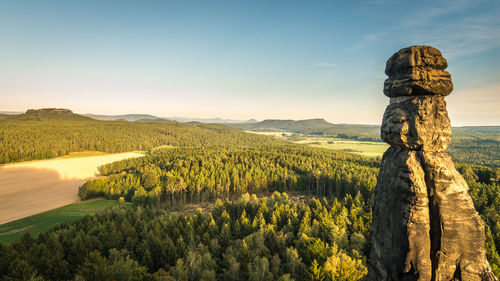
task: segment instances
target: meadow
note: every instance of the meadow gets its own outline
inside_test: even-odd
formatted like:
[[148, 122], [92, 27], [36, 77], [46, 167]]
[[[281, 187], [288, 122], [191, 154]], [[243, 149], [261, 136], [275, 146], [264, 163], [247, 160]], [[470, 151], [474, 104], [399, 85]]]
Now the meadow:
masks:
[[18, 240], [27, 233], [31, 234], [35, 238], [38, 233], [46, 231], [58, 224], [78, 219], [87, 215], [92, 215], [99, 211], [119, 204], [118, 201], [113, 201], [100, 199], [76, 203], [71, 204], [45, 212], [21, 219], [0, 225], [0, 243], [8, 244]]
[[381, 157], [389, 146], [388, 144], [382, 142], [370, 141], [352, 140], [335, 137], [323, 136], [316, 136], [300, 134], [294, 134], [289, 132], [279, 131], [265, 131], [261, 132], [249, 131], [245, 132], [251, 133], [265, 135], [288, 140], [298, 144], [302, 144], [346, 152], [354, 153], [365, 156], [372, 157]]
[[313, 146], [342, 151], [345, 152], [350, 152], [366, 156], [373, 157], [381, 157], [390, 145], [380, 142], [348, 140], [344, 139], [329, 137], [304, 137], [303, 139], [295, 141], [296, 143], [305, 144]]

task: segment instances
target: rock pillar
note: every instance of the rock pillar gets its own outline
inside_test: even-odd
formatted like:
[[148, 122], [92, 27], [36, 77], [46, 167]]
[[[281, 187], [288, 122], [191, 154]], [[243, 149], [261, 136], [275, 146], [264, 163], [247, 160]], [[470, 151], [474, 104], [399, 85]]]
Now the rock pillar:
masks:
[[436, 280], [496, 280], [486, 259], [484, 227], [468, 193], [468, 186], [456, 169], [450, 157], [445, 151], [451, 140], [451, 127], [444, 98], [452, 92], [453, 87], [450, 74], [446, 72], [447, 62], [442, 56], [439, 50], [429, 46], [413, 46], [399, 50], [387, 62], [385, 73], [389, 76], [384, 85], [384, 94], [390, 98], [390, 102], [384, 114], [381, 130], [381, 138], [391, 146], [383, 155], [374, 198], [368, 280]]

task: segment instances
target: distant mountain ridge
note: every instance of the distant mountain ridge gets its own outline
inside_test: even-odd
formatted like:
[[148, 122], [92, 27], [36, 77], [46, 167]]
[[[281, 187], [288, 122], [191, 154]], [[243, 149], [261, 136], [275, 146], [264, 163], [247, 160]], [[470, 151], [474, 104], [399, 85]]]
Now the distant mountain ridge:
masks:
[[[239, 123], [257, 123], [258, 121], [254, 119], [244, 120], [229, 119], [225, 119], [217, 117], [211, 118], [201, 118], [179, 117], [160, 117], [148, 114], [130, 114], [114, 115], [96, 114], [88, 113], [79, 115], [72, 112], [73, 114], [90, 118], [97, 120], [106, 121], [124, 121], [137, 122], [135, 121], [144, 122], [152, 121], [157, 122], [163, 122], [174, 121], [186, 123], [196, 122], [199, 123], [214, 123], [218, 124]], [[34, 114], [38, 111], [46, 113], [51, 112], [56, 115], [59, 110], [64, 111], [68, 109], [46, 108], [41, 109], [29, 109], [27, 113]], [[22, 115], [26, 113], [16, 111], [0, 111], [0, 120], [9, 117], [6, 115]]]
[[[346, 124], [336, 124], [330, 123], [323, 119], [317, 118], [318, 119], [294, 120], [267, 119], [256, 123], [246, 123], [226, 124], [226, 125], [249, 131], [281, 131], [295, 133], [300, 133], [308, 135], [319, 135], [332, 136], [342, 138], [370, 141], [382, 141], [380, 138], [380, 125]], [[500, 126], [466, 126], [462, 127], [453, 127], [453, 131], [456, 137], [468, 134], [495, 134], [500, 135]]]
[[315, 128], [319, 129], [332, 127], [334, 124], [328, 122], [324, 119], [320, 118], [314, 118], [316, 119], [294, 120], [266, 119], [260, 122], [252, 123], [244, 123], [228, 124], [228, 125], [242, 129], [246, 130], [263, 131], [282, 131], [293, 132], [297, 133], [307, 129]]
[[92, 114], [88, 113], [83, 115], [97, 120], [109, 121], [124, 120], [133, 122], [137, 121], [142, 122], [147, 122], [149, 121], [158, 122], [175, 121], [185, 123], [193, 122], [206, 123], [215, 123], [219, 124], [234, 123], [254, 123], [259, 122], [254, 119], [246, 120], [242, 120], [224, 119], [216, 117], [212, 118], [200, 118], [178, 117], [159, 117], [148, 114], [135, 114], [113, 115], [104, 115]]
[[25, 113], [21, 111], [0, 111], [0, 114], [5, 115], [13, 115]]
[[235, 123], [257, 123], [258, 121], [254, 119], [244, 120], [227, 119], [223, 119], [218, 117], [210, 118], [199, 118], [179, 117], [170, 117], [168, 118], [163, 118], [165, 119], [172, 120], [180, 122], [189, 122], [210, 123], [224, 124]]
[[109, 121], [124, 120], [128, 121], [147, 120], [159, 119], [161, 118], [152, 115], [146, 114], [134, 114], [114, 115], [105, 115], [93, 114], [88, 113], [83, 115], [93, 119], [105, 121]]

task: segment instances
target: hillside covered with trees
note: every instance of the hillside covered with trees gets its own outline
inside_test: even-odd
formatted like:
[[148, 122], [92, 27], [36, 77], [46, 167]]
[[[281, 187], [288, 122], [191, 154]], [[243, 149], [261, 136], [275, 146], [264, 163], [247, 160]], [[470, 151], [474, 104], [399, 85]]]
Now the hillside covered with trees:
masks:
[[[135, 122], [119, 121], [105, 121], [97, 120], [62, 109], [31, 110], [24, 114], [0, 116], [0, 140], [3, 145], [0, 148], [0, 164], [31, 160], [49, 159], [75, 152], [90, 150], [112, 153], [141, 150], [148, 151], [156, 147], [167, 145], [179, 147], [224, 146], [228, 144], [238, 146], [248, 146], [257, 143], [269, 143], [269, 137], [245, 134], [228, 126], [236, 127], [244, 130], [267, 131], [278, 130], [307, 135], [318, 135], [365, 141], [380, 141], [380, 126], [366, 125], [332, 124], [323, 119], [295, 120], [265, 120], [261, 122], [219, 125], [195, 123], [180, 123], [163, 119], [140, 119]], [[463, 127], [453, 128], [453, 141], [448, 151], [454, 161], [493, 167], [500, 167], [500, 127]], [[230, 142], [223, 140], [230, 138]]]
[[266, 143], [272, 140], [268, 137], [251, 135], [232, 128], [220, 125], [202, 124], [185, 124], [171, 121], [163, 122], [100, 121], [76, 114], [56, 114], [49, 112], [41, 112], [7, 116], [0, 120], [0, 163], [7, 163], [31, 160], [48, 159], [66, 155], [72, 152], [91, 150], [113, 153], [139, 150], [147, 151], [159, 146], [168, 145], [179, 147], [228, 146], [246, 146], [256, 143]]

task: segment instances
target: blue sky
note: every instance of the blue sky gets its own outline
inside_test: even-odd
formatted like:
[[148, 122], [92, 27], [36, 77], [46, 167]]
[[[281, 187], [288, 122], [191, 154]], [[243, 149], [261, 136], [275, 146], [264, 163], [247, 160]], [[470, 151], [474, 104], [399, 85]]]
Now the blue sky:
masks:
[[216, 117], [236, 119], [255, 119], [278, 118], [283, 119], [324, 118], [333, 123], [354, 123], [379, 124], [388, 101], [382, 92], [385, 62], [398, 49], [412, 45], [432, 45], [441, 50], [448, 62], [456, 90], [447, 99], [452, 125], [500, 125], [500, 1], [247, 1], [18, 1], [0, 1], [0, 110], [24, 110], [28, 108], [55, 107], [69, 108], [79, 113], [121, 114], [128, 113], [146, 113], [162, 116]]

